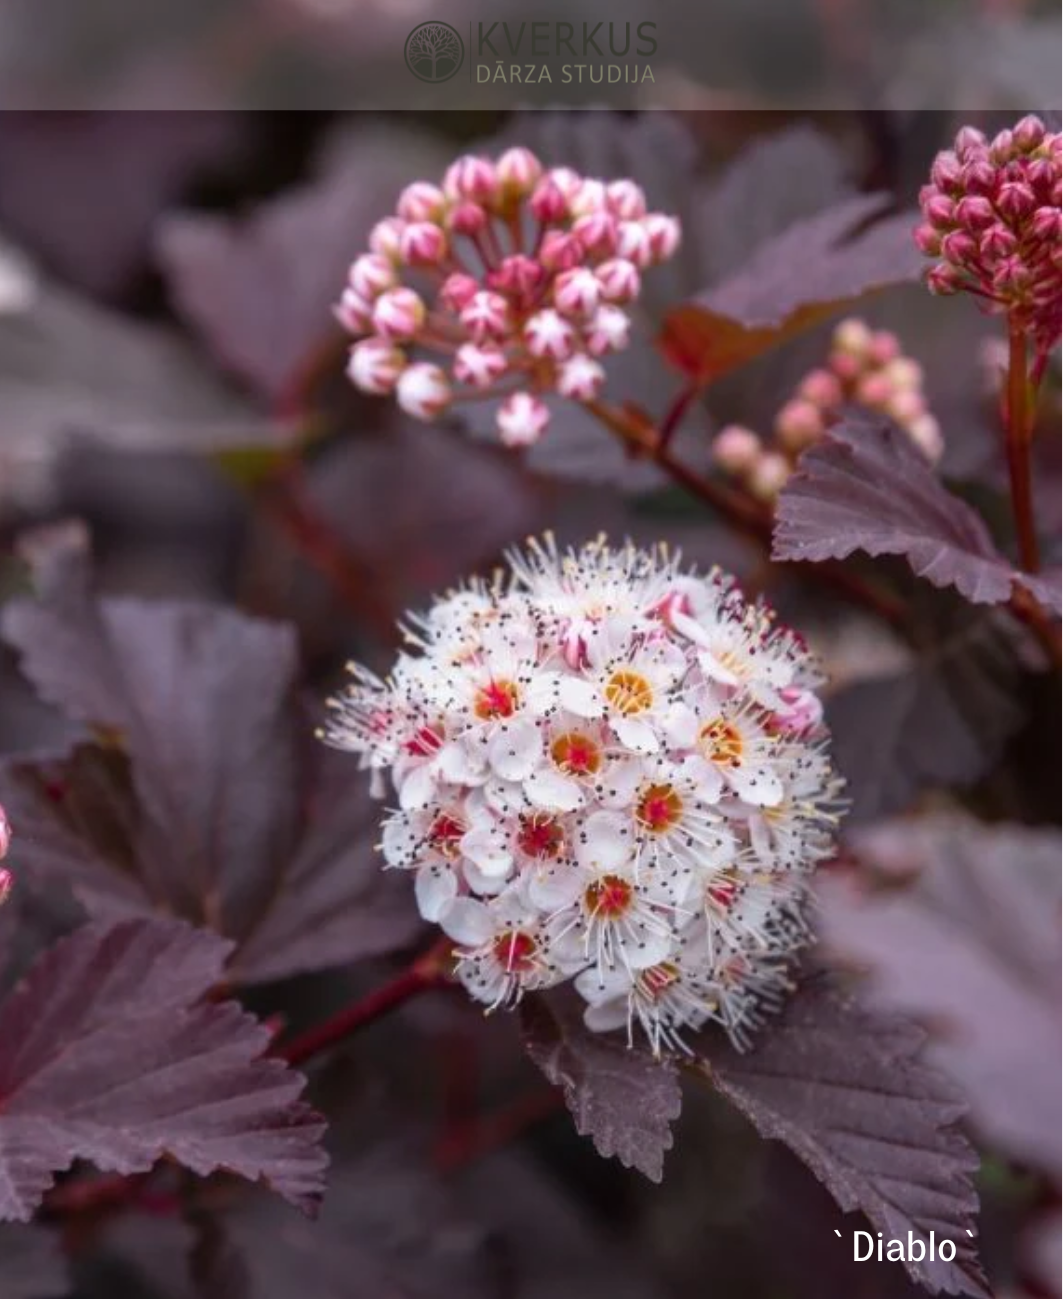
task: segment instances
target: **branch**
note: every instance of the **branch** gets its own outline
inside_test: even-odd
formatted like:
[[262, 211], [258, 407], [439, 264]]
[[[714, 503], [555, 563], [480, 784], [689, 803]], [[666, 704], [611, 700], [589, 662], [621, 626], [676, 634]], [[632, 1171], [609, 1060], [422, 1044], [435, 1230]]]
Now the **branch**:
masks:
[[1039, 550], [1033, 507], [1031, 479], [1031, 453], [1034, 410], [1027, 364], [1027, 347], [1025, 335], [1021, 328], [1010, 324], [1007, 380], [1004, 419], [1007, 457], [1013, 513], [1022, 567], [1029, 572], [1036, 572], [1040, 569]]
[[300, 1066], [315, 1056], [331, 1048], [361, 1028], [379, 1019], [420, 993], [445, 982], [450, 962], [451, 945], [447, 939], [442, 939], [393, 979], [346, 1006], [324, 1022], [306, 1031], [278, 1049], [277, 1054], [291, 1066]]

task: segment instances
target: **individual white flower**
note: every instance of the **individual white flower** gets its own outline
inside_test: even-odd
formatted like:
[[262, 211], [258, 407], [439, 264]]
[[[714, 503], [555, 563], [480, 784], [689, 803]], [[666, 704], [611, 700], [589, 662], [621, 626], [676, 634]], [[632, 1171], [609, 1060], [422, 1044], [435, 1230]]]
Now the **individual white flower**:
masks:
[[494, 1008], [514, 1005], [526, 991], [544, 988], [562, 981], [572, 964], [559, 959], [541, 916], [526, 903], [518, 890], [509, 890], [497, 898], [485, 903], [471, 898], [458, 898], [444, 911], [440, 923], [445, 933], [459, 944], [457, 975], [474, 999]]

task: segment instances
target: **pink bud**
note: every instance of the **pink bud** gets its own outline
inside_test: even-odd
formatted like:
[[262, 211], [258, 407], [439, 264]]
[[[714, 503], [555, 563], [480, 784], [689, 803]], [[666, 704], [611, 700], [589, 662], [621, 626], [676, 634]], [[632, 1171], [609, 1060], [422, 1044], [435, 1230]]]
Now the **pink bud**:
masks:
[[595, 311], [584, 329], [584, 338], [587, 349], [591, 354], [598, 356], [622, 350], [627, 347], [630, 340], [630, 319], [625, 311], [618, 306], [608, 303], [602, 303]]
[[946, 228], [953, 223], [956, 205], [952, 199], [931, 187], [923, 187], [932, 190], [925, 199], [921, 200], [923, 213], [930, 224], [937, 227]]
[[1030, 279], [1030, 271], [1020, 256], [1006, 256], [1000, 260], [994, 269], [992, 284], [995, 291], [1005, 294], [1024, 290], [1028, 286]]
[[621, 221], [618, 226], [617, 253], [619, 257], [634, 263], [639, 269], [644, 269], [651, 265], [654, 259], [647, 230], [642, 221]]
[[1003, 184], [997, 196], [997, 205], [1002, 213], [1011, 220], [1016, 221], [1026, 216], [1034, 210], [1038, 203], [1032, 188], [1024, 183], [1012, 182]]
[[1013, 133], [1006, 129], [999, 132], [989, 145], [989, 152], [990, 160], [995, 164], [999, 165], [1008, 161], [1012, 158], [1015, 152], [1015, 145]]
[[1030, 227], [1037, 239], [1047, 242], [1052, 241], [1059, 242], [1061, 234], [1061, 209], [1044, 206], [1037, 209], [1030, 222]]
[[0, 859], [4, 858], [9, 850], [11, 839], [11, 831], [9, 822], [5, 812], [2, 806], [0, 806]]
[[868, 358], [873, 365], [882, 366], [900, 355], [901, 347], [897, 336], [888, 330], [879, 330], [872, 333], [868, 354]]
[[607, 214], [605, 185], [602, 181], [595, 179], [584, 179], [569, 200], [570, 215], [575, 218], [598, 213]]
[[954, 144], [956, 154], [964, 161], [970, 154], [978, 154], [985, 150], [987, 143], [984, 133], [976, 128], [969, 126], [965, 126], [958, 132]]
[[600, 285], [593, 271], [586, 267], [578, 267], [562, 272], [557, 278], [553, 287], [553, 298], [555, 306], [564, 315], [579, 319], [586, 319], [597, 307], [601, 294]]
[[508, 397], [497, 410], [496, 421], [502, 443], [513, 448], [532, 445], [540, 439], [549, 424], [550, 416], [549, 410], [542, 400], [526, 392], [517, 392]]
[[991, 263], [1013, 254], [1017, 246], [1017, 240], [1013, 233], [1001, 224], [996, 224], [984, 232], [979, 242], [979, 252], [983, 259]]
[[396, 209], [399, 217], [408, 222], [438, 222], [442, 220], [447, 206], [445, 195], [439, 187], [419, 180], [407, 186], [400, 195]]
[[333, 314], [344, 329], [353, 334], [365, 333], [371, 328], [372, 322], [373, 302], [360, 296], [348, 287], [342, 293], [339, 301], [333, 308]]
[[814, 692], [794, 687], [786, 687], [778, 691], [783, 707], [772, 715], [771, 722], [772, 729], [778, 733], [793, 736], [801, 736], [820, 726], [823, 720], [824, 712], [822, 704]]
[[825, 428], [822, 412], [819, 407], [804, 399], [797, 398], [789, 401], [780, 408], [774, 420], [774, 433], [779, 442], [787, 449], [796, 453], [815, 442], [823, 435]]
[[959, 291], [963, 287], [964, 281], [962, 273], [957, 268], [946, 263], [938, 263], [929, 269], [926, 276], [927, 287], [931, 293], [942, 295], [950, 295]]
[[880, 373], [871, 373], [860, 379], [856, 386], [854, 395], [856, 400], [862, 404], [875, 409], [883, 407], [893, 394], [893, 389], [887, 377]]
[[499, 347], [491, 344], [464, 343], [458, 350], [454, 358], [453, 370], [455, 377], [461, 382], [477, 388], [487, 388], [505, 373], [508, 363], [505, 355]]
[[534, 295], [545, 277], [545, 270], [540, 262], [523, 254], [513, 254], [504, 258], [496, 269], [490, 272], [487, 277], [489, 287], [514, 299], [519, 302], [523, 302]]
[[997, 177], [996, 170], [988, 161], [979, 159], [964, 164], [961, 175], [961, 183], [968, 194], [991, 194], [995, 186]]
[[1033, 158], [1026, 169], [1027, 182], [1033, 187], [1043, 203], [1048, 198], [1055, 206], [1059, 205], [1059, 196], [1058, 192], [1060, 179], [1058, 162], [1054, 163], [1047, 158]]
[[384, 255], [369, 253], [358, 257], [349, 269], [348, 284], [358, 297], [364, 300], [373, 300], [382, 292], [394, 286], [397, 282], [397, 275], [394, 265], [390, 259]]
[[611, 212], [620, 220], [637, 220], [645, 216], [647, 209], [646, 199], [642, 188], [630, 179], [622, 179], [611, 182], [606, 189], [607, 204]]
[[571, 324], [553, 309], [547, 308], [537, 312], [528, 319], [524, 327], [524, 338], [529, 353], [536, 358], [548, 358], [557, 361], [565, 360], [572, 355], [576, 344], [575, 332]]
[[427, 362], [417, 362], [407, 366], [399, 378], [396, 388], [396, 399], [401, 409], [415, 418], [426, 421], [434, 419], [450, 403], [451, 395], [446, 376], [441, 367]]
[[948, 233], [942, 237], [941, 252], [946, 259], [956, 265], [964, 265], [974, 259], [977, 254], [977, 243], [971, 235], [963, 231], [956, 230]]
[[534, 153], [523, 147], [515, 147], [505, 151], [499, 158], [496, 164], [496, 172], [499, 183], [506, 196], [512, 198], [520, 198], [530, 193], [542, 174], [542, 165]]
[[443, 189], [447, 197], [453, 201], [467, 200], [489, 207], [493, 205], [499, 194], [499, 181], [496, 169], [491, 160], [483, 156], [464, 155], [451, 164], [444, 176]]
[[557, 167], [549, 170], [544, 178], [559, 189], [569, 203], [574, 199], [584, 183], [584, 179], [580, 174], [570, 167]]
[[913, 238], [920, 251], [929, 256], [936, 256], [940, 253], [941, 243], [941, 235], [934, 227], [928, 224], [922, 224], [913, 230]]
[[476, 203], [468, 201], [463, 201], [454, 206], [448, 215], [447, 222], [449, 229], [455, 234], [467, 237], [474, 238], [486, 228], [489, 219], [487, 213], [483, 207]]
[[532, 194], [528, 207], [535, 219], [544, 225], [556, 224], [568, 218], [568, 200], [560, 187], [547, 176], [540, 180]]
[[615, 249], [617, 240], [617, 219], [609, 212], [600, 210], [577, 218], [572, 227], [572, 232], [587, 253], [599, 257], [609, 257]]
[[635, 300], [640, 293], [641, 279], [639, 270], [632, 262], [622, 258], [615, 258], [600, 264], [595, 271], [601, 290], [601, 295], [606, 301], [623, 304]]
[[376, 395], [385, 395], [391, 392], [406, 365], [406, 355], [388, 339], [373, 337], [358, 342], [351, 350], [347, 368], [347, 375], [358, 389]]
[[825, 369], [816, 369], [807, 374], [799, 385], [798, 394], [822, 410], [829, 410], [839, 405], [843, 399], [842, 387], [836, 375]]
[[376, 223], [370, 233], [368, 243], [370, 251], [396, 262], [400, 256], [400, 241], [405, 222], [397, 217], [388, 217]]
[[681, 239], [681, 227], [678, 219], [663, 213], [653, 212], [644, 218], [642, 223], [648, 239], [651, 258], [653, 262], [660, 263], [673, 257], [678, 249]]
[[0, 868], [0, 905], [3, 905], [11, 893], [14, 883], [14, 878], [11, 872], [5, 868]]
[[744, 476], [752, 467], [760, 457], [762, 449], [760, 440], [753, 431], [741, 425], [733, 424], [724, 427], [715, 437], [712, 444], [712, 455], [716, 463], [727, 472], [737, 476]]
[[829, 356], [829, 362], [831, 369], [842, 384], [848, 385], [858, 378], [864, 367], [862, 357], [846, 352], [836, 351]]
[[961, 165], [955, 153], [951, 151], [941, 151], [935, 158], [930, 171], [931, 181], [944, 192], [954, 192], [961, 186]]
[[509, 309], [505, 299], [497, 293], [486, 290], [480, 290], [473, 294], [460, 314], [461, 322], [475, 341], [481, 343], [502, 338], [509, 329]]
[[790, 463], [784, 455], [772, 452], [767, 452], [759, 456], [749, 472], [747, 481], [750, 492], [759, 499], [767, 502], [774, 500], [785, 485], [790, 475], [791, 469]]
[[411, 222], [403, 232], [400, 243], [402, 260], [410, 266], [436, 266], [448, 256], [448, 243], [446, 235], [439, 225], [427, 222]]
[[943, 439], [939, 423], [930, 413], [924, 413], [908, 423], [906, 427], [908, 434], [932, 463], [940, 459], [944, 449]]
[[414, 339], [423, 327], [427, 313], [424, 303], [417, 293], [405, 286], [400, 286], [387, 291], [378, 298], [373, 309], [373, 326], [376, 332], [386, 338], [401, 341]]
[[466, 306], [472, 297], [480, 288], [479, 282], [472, 276], [462, 272], [454, 272], [447, 277], [440, 289], [438, 299], [441, 306], [447, 310], [457, 314]]
[[837, 325], [832, 336], [832, 346], [836, 349], [865, 359], [871, 346], [872, 338], [871, 331], [865, 322], [857, 318], [846, 318]]
[[545, 233], [539, 246], [538, 259], [547, 269], [555, 272], [574, 268], [582, 263], [584, 252], [581, 242], [572, 234], [558, 230], [552, 230]]
[[599, 363], [583, 353], [578, 353], [561, 364], [558, 370], [556, 383], [558, 394], [571, 400], [586, 401], [598, 396], [605, 382], [605, 371]]
[[1015, 126], [1012, 132], [1015, 144], [1024, 152], [1029, 152], [1038, 147], [1044, 139], [1046, 132], [1044, 124], [1040, 118], [1032, 114], [1023, 117]]
[[910, 422], [922, 416], [926, 411], [925, 401], [919, 392], [912, 391], [895, 391], [882, 406], [883, 410], [900, 425], [905, 426]]
[[894, 391], [916, 391], [921, 389], [924, 377], [923, 370], [919, 363], [908, 357], [898, 356], [884, 367], [882, 373]]
[[993, 206], [988, 199], [980, 195], [966, 195], [955, 206], [955, 222], [969, 231], [978, 231], [984, 229], [997, 219]]

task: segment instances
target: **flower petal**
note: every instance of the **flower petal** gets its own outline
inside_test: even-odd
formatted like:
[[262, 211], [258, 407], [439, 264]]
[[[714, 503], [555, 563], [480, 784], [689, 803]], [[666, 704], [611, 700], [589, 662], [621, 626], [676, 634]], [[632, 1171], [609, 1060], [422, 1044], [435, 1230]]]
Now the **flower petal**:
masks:
[[519, 719], [500, 726], [490, 740], [487, 747], [487, 758], [495, 773], [504, 779], [512, 781], [523, 781], [535, 770], [542, 758], [542, 739], [538, 727], [531, 720]]
[[439, 922], [445, 933], [456, 942], [469, 947], [478, 947], [488, 942], [495, 936], [496, 928], [494, 917], [486, 904], [469, 898], [456, 898], [442, 913]]
[[553, 768], [544, 766], [530, 773], [524, 782], [524, 789], [529, 800], [537, 806], [548, 810], [565, 811], [574, 811], [583, 805], [584, 797], [578, 782]]
[[423, 866], [417, 871], [415, 879], [415, 895], [420, 913], [425, 920], [434, 923], [439, 921], [444, 911], [457, 896], [458, 884], [457, 877], [449, 867], [437, 863]]

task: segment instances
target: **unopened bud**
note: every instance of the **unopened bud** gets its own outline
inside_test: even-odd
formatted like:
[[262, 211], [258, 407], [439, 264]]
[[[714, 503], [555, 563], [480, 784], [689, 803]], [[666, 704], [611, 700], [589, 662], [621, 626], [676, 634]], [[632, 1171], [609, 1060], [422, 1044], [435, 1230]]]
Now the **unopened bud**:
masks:
[[458, 381], [481, 389], [489, 387], [506, 372], [508, 362], [502, 349], [490, 344], [465, 343], [459, 348], [454, 359], [454, 374]]
[[414, 339], [423, 329], [427, 313], [425, 305], [417, 293], [405, 286], [400, 286], [385, 292], [379, 297], [373, 307], [372, 322], [375, 331], [387, 339], [406, 341]]
[[595, 273], [601, 287], [601, 296], [608, 302], [623, 304], [633, 301], [639, 296], [641, 284], [640, 272], [633, 262], [620, 258], [615, 258], [600, 264], [596, 269]]
[[438, 222], [442, 220], [447, 206], [446, 197], [440, 188], [427, 182], [417, 181], [407, 186], [400, 195], [396, 208], [399, 217], [406, 222]]
[[360, 341], [351, 350], [348, 363], [347, 374], [356, 387], [363, 391], [376, 395], [386, 395], [393, 391], [397, 381], [406, 366], [406, 355], [388, 339], [374, 337]]
[[429, 422], [438, 416], [451, 400], [450, 388], [445, 374], [441, 367], [427, 362], [418, 362], [410, 365], [403, 371], [396, 386], [396, 397], [399, 407], [412, 417]]
[[712, 455], [715, 462], [728, 473], [740, 477], [745, 476], [762, 454], [762, 444], [755, 432], [748, 428], [737, 424], [724, 426], [712, 441]]
[[407, 265], [426, 267], [439, 265], [448, 255], [448, 243], [446, 234], [440, 226], [427, 222], [413, 222], [408, 224], [402, 235], [401, 242], [401, 258]]
[[549, 410], [542, 400], [525, 391], [511, 394], [500, 406], [496, 418], [496, 422], [502, 443], [513, 448], [530, 446], [539, 440], [547, 428], [550, 418]]
[[599, 363], [583, 353], [577, 353], [561, 364], [558, 370], [556, 383], [558, 394], [572, 400], [587, 401], [599, 395], [605, 381], [605, 371]]
[[747, 480], [748, 489], [755, 497], [766, 502], [774, 500], [785, 485], [791, 473], [790, 462], [781, 453], [767, 452], [760, 456], [751, 468]]
[[784, 404], [777, 413], [773, 427], [776, 438], [789, 451], [796, 453], [817, 441], [825, 431], [823, 414], [818, 406], [803, 398], [795, 398]]

